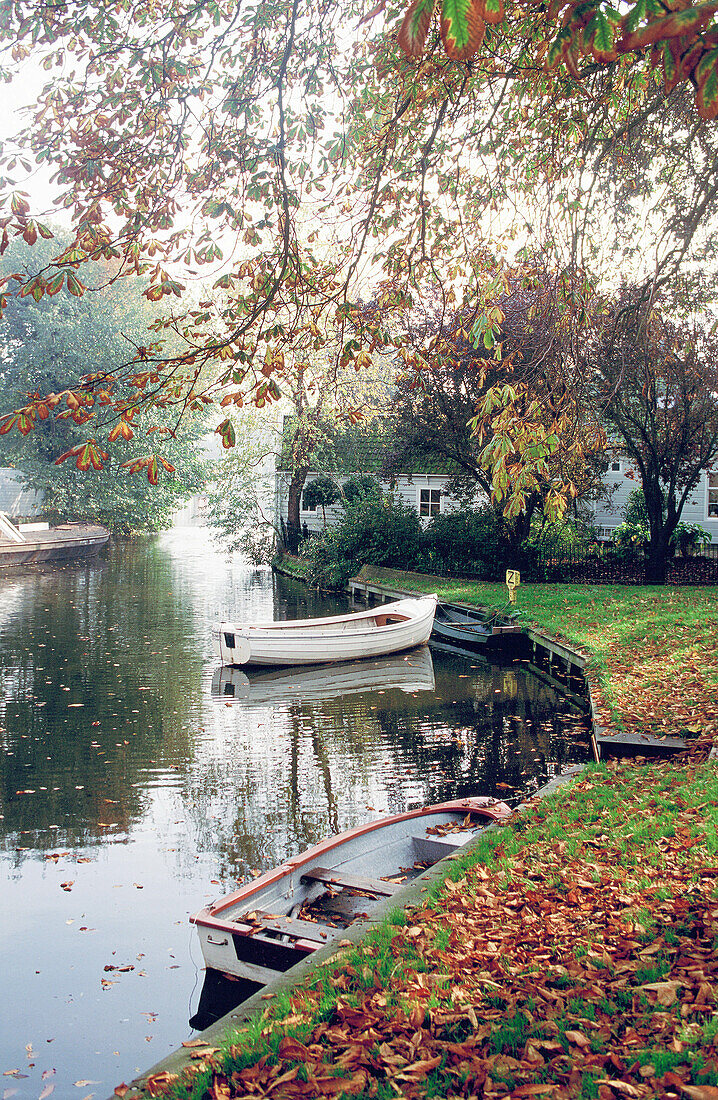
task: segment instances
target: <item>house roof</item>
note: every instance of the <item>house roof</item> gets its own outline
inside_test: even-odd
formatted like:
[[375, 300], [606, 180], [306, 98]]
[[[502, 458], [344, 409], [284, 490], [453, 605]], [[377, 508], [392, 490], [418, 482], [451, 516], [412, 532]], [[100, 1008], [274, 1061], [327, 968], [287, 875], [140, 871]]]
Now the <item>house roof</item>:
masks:
[[[394, 452], [394, 439], [390, 420], [377, 418], [369, 422], [354, 426], [326, 428], [326, 435], [332, 434], [331, 441], [319, 444], [309, 457], [310, 469], [340, 474], [371, 473], [379, 475]], [[437, 455], [428, 455], [408, 452], [402, 447], [401, 472], [407, 474], [443, 474], [448, 476], [459, 472], [450, 459]], [[291, 471], [292, 419], [287, 418], [284, 423], [282, 447], [275, 466], [278, 471]]]

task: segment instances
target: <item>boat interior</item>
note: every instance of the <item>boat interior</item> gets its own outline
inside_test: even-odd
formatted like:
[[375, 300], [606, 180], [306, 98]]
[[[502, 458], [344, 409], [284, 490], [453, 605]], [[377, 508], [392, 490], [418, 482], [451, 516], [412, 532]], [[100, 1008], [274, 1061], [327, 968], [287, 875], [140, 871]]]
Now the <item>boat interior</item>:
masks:
[[340, 617], [322, 620], [279, 621], [270, 623], [247, 624], [241, 630], [251, 633], [257, 631], [274, 630], [279, 631], [294, 630], [315, 633], [326, 631], [333, 634], [337, 632], [363, 632], [370, 629], [411, 621], [411, 617], [404, 614], [378, 609], [375, 614], [368, 615]]
[[286, 915], [259, 909], [244, 910], [231, 916], [232, 921], [253, 926], [255, 935], [277, 938], [285, 942], [301, 939], [316, 945], [326, 942], [339, 930], [348, 926], [356, 919], [367, 915], [378, 902], [392, 895], [426, 869], [467, 842], [474, 834], [474, 828], [462, 822], [457, 824], [443, 824], [427, 830], [425, 834], [412, 836], [408, 854], [415, 857], [413, 864], [385, 877], [373, 877], [351, 870], [352, 859], [334, 869], [316, 865], [302, 870], [292, 899], [294, 903]]

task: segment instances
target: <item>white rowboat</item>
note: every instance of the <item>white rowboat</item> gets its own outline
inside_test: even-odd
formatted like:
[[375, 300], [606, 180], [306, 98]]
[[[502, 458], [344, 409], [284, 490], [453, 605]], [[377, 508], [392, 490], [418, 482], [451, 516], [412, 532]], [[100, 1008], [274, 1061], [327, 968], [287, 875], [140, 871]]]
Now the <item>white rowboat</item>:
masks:
[[437, 603], [437, 594], [422, 597], [410, 598], [358, 612], [322, 618], [250, 623], [219, 623], [213, 629], [216, 652], [224, 666], [260, 665], [278, 666], [313, 664], [361, 659], [395, 653], [427, 642], [432, 629]]
[[345, 927], [358, 917], [365, 916], [379, 901], [399, 891], [403, 881], [415, 876], [421, 870], [453, 852], [473, 838], [476, 830], [506, 818], [511, 812], [507, 804], [488, 797], [472, 797], [370, 821], [320, 843], [190, 917], [197, 929], [207, 968], [263, 986], [325, 944], [342, 935]]

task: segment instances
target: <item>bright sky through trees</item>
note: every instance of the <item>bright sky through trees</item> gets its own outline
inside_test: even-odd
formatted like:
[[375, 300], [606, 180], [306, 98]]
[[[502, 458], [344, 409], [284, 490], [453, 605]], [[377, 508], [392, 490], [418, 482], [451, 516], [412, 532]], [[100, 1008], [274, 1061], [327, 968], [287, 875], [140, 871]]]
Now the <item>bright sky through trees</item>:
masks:
[[[28, 308], [48, 294], [83, 295], [97, 260], [113, 265], [117, 278], [144, 277], [148, 299], [164, 304], [168, 318], [131, 357], [43, 402], [41, 394], [0, 422], [0, 431], [31, 431], [40, 416], [71, 415], [87, 426], [89, 443], [76, 460], [103, 461], [91, 442], [97, 416], [123, 421], [137, 403], [193, 408], [214, 399], [263, 407], [279, 398], [287, 376], [324, 349], [335, 348], [337, 369], [365, 370], [378, 350], [393, 347], [411, 366], [428, 350], [408, 346], [403, 321], [429, 294], [446, 316], [469, 309], [474, 340], [494, 339], [491, 311], [506, 288], [550, 268], [566, 326], [581, 326], [586, 304], [607, 274], [639, 272], [646, 285], [693, 303], [714, 293], [718, 157], [714, 116], [718, 111], [718, 0], [667, 12], [658, 0], [636, 0], [617, 9], [604, 0], [548, 6], [523, 0], [505, 11], [501, 0], [415, 0], [410, 6], [391, 0], [374, 8], [367, 0], [208, 1], [196, 6], [177, 0], [122, 0], [111, 8], [93, 0], [30, 9], [10, 0], [0, 27], [5, 75], [42, 61], [49, 82], [38, 93], [20, 142], [50, 175], [75, 237], [47, 266], [19, 272], [2, 293], [22, 297]], [[24, 170], [7, 144], [0, 162], [0, 225], [8, 240], [20, 235], [30, 246], [51, 231], [23, 195]], [[170, 332], [181, 352], [168, 352], [164, 337]]]

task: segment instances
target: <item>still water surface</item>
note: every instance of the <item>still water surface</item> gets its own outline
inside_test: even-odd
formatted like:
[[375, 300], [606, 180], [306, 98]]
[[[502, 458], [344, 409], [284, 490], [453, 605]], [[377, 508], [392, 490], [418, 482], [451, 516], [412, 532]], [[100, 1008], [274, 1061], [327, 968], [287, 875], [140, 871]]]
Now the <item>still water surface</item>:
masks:
[[211, 900], [332, 833], [373, 817], [458, 795], [492, 793], [512, 801], [587, 752], [583, 724], [551, 687], [520, 664], [501, 667], [428, 648], [324, 676], [319, 672], [219, 673], [208, 629], [217, 618], [284, 618], [331, 613], [346, 605], [214, 552], [205, 531], [179, 527], [157, 539], [113, 547], [106, 561], [1, 575], [0, 583], [0, 1099], [104, 1097], [188, 1039], [202, 981], [201, 955], [187, 916]]

